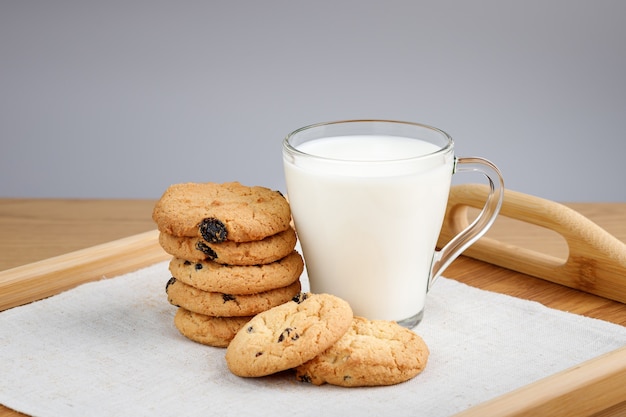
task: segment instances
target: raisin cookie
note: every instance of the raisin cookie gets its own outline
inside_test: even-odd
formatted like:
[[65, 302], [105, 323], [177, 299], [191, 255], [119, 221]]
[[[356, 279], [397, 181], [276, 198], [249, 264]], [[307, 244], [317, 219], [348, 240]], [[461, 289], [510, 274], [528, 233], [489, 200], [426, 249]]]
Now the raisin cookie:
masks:
[[172, 277], [165, 286], [168, 300], [171, 304], [198, 313], [211, 316], [231, 317], [236, 316], [251, 316], [286, 302], [290, 300], [301, 291], [301, 283], [297, 281], [286, 287], [269, 290], [258, 294], [240, 295], [204, 291], [184, 283]]
[[252, 317], [214, 317], [200, 314], [189, 311], [183, 308], [179, 308], [174, 317], [174, 324], [181, 334], [191, 340], [206, 345], [216, 347], [227, 347], [239, 329], [245, 325]]
[[259, 186], [249, 187], [236, 182], [222, 183], [185, 183], [170, 185], [156, 203], [151, 216], [161, 232], [176, 236], [202, 237], [207, 242], [216, 243], [228, 240], [238, 242], [257, 241], [285, 230], [290, 226], [291, 214], [288, 202], [280, 192]]
[[264, 265], [246, 266], [224, 265], [211, 261], [192, 262], [178, 258], [174, 258], [170, 261], [169, 268], [171, 275], [184, 283], [205, 291], [235, 294], [253, 294], [287, 286], [297, 281], [304, 270], [304, 262], [302, 257], [295, 249], [291, 254], [277, 261]]
[[429, 351], [422, 338], [410, 330], [399, 325], [395, 322], [378, 320], [372, 321], [359, 317], [355, 317], [349, 330], [331, 347], [313, 359], [296, 368], [296, 376], [299, 380], [319, 385], [327, 383], [346, 387], [392, 385], [406, 381], [417, 375], [425, 368], [429, 355]]
[[294, 228], [290, 227], [288, 229], [258, 241], [244, 242], [236, 242], [228, 240], [220, 243], [210, 243], [199, 237], [176, 236], [165, 233], [159, 233], [159, 243], [166, 252], [176, 257], [191, 261], [211, 260], [221, 264], [238, 265], [250, 265], [267, 264], [278, 260], [288, 255], [294, 250], [296, 243], [296, 234]]
[[244, 377], [254, 377], [263, 376], [296, 367], [310, 360], [334, 344], [349, 328], [354, 314], [347, 302], [331, 294], [321, 294], [301, 293], [291, 301], [258, 314], [239, 330], [229, 345], [225, 356], [227, 364], [233, 374]]

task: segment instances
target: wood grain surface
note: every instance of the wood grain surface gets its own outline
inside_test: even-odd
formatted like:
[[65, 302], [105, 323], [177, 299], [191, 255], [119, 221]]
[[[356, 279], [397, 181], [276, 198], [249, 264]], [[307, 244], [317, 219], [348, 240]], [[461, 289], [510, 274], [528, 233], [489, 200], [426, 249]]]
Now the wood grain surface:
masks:
[[[83, 249], [146, 232], [154, 231], [155, 226], [150, 217], [155, 200], [73, 200], [51, 199], [0, 199], [0, 271], [6, 270]], [[444, 272], [445, 276], [481, 288], [540, 302], [550, 307], [626, 325], [626, 308], [625, 304], [464, 256], [458, 259]], [[567, 246], [561, 236], [551, 231], [501, 216], [487, 235], [489, 238], [563, 258], [567, 257]], [[626, 243], [626, 203], [568, 203], [567, 206], [588, 218], [621, 241]], [[626, 414], [626, 402], [618, 403], [605, 410], [595, 407], [591, 406], [575, 415], [609, 416]], [[11, 416], [22, 415], [0, 405], [0, 416]], [[583, 384], [575, 395], [597, 394]], [[606, 383], [620, 382], [615, 374]], [[610, 365], [599, 362], [596, 369]], [[572, 375], [572, 383], [580, 376]]]

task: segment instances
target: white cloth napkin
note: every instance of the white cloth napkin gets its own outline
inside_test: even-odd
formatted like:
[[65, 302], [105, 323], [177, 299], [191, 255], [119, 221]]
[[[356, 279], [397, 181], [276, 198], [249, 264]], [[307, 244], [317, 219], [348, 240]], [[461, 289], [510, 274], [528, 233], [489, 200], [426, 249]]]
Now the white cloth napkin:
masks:
[[[366, 388], [344, 388], [327, 385], [319, 387], [299, 382], [289, 372], [258, 379], [239, 378], [229, 372], [224, 360], [225, 350], [201, 345], [184, 338], [173, 325], [174, 308], [166, 300], [165, 285], [169, 277], [166, 261], [116, 278], [90, 283], [47, 299], [0, 313], [0, 404], [34, 416], [246, 416], [381, 416], [447, 416], [622, 346], [626, 344], [626, 327], [546, 308], [540, 304], [477, 289], [442, 277], [428, 295], [424, 321], [414, 330], [428, 343], [432, 355], [424, 372], [408, 382], [394, 386]], [[309, 285], [303, 275], [304, 288]]]

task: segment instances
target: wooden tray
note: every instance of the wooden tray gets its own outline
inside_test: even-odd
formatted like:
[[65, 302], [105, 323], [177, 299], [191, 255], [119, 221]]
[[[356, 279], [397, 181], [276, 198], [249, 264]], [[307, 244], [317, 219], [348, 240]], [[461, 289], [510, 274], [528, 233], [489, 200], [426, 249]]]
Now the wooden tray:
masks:
[[[534, 416], [538, 415], [569, 416], [609, 415], [602, 411], [617, 407], [623, 411], [623, 403], [626, 399], [626, 346], [516, 390], [457, 414], [456, 417], [501, 416]], [[82, 283], [123, 274], [170, 258], [158, 244], [158, 231], [152, 231], [0, 272], [0, 310], [31, 302], [53, 295]], [[444, 231], [451, 232], [455, 226], [453, 220], [459, 222], [458, 210], [461, 205], [478, 205], [484, 190], [464, 187], [453, 193]], [[502, 212], [508, 212], [512, 206], [518, 206], [517, 194], [508, 194]], [[0, 416], [20, 415], [0, 406]], [[611, 258], [609, 264], [621, 268], [620, 259]], [[511, 267], [506, 258], [493, 263]], [[616, 280], [608, 274], [603, 280], [616, 284]], [[474, 252], [473, 256], [482, 256], [481, 245], [478, 250]], [[616, 243], [609, 239], [609, 243], [616, 249]], [[466, 192], [473, 196], [468, 199]]]

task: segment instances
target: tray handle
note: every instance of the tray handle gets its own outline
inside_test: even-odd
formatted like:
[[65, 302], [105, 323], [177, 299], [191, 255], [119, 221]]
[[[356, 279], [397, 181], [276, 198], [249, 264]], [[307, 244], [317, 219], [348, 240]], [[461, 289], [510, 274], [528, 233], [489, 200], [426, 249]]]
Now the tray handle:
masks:
[[[584, 216], [572, 209], [556, 202], [506, 189], [500, 215], [546, 228], [560, 234], [566, 241], [569, 252], [565, 260], [557, 257], [502, 242], [487, 236], [482, 238], [462, 253], [470, 257], [529, 275], [624, 303], [626, 303], [626, 244], [618, 239]], [[466, 227], [469, 223], [468, 208], [481, 208], [488, 193], [488, 187], [480, 184], [463, 184], [452, 187], [445, 218], [439, 241], [440, 246]]]

